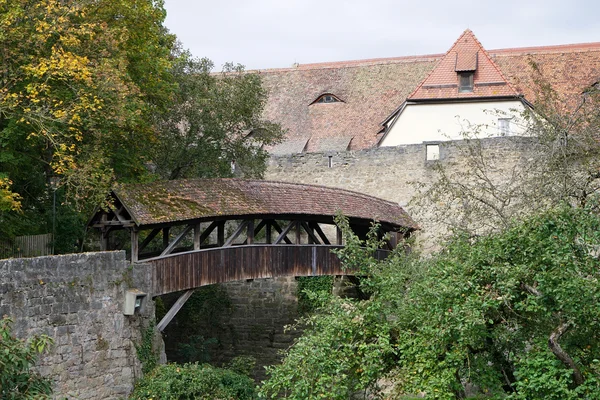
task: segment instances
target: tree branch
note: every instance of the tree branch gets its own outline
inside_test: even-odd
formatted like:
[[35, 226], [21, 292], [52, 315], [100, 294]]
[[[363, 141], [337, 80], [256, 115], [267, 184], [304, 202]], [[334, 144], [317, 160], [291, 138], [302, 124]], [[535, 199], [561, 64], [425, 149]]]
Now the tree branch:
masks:
[[561, 347], [558, 341], [563, 334], [569, 329], [570, 323], [568, 322], [564, 322], [555, 329], [551, 334], [549, 338], [548, 343], [550, 349], [557, 358], [567, 366], [573, 370], [573, 377], [575, 385], [578, 386], [584, 382], [584, 378], [581, 372], [573, 360]]

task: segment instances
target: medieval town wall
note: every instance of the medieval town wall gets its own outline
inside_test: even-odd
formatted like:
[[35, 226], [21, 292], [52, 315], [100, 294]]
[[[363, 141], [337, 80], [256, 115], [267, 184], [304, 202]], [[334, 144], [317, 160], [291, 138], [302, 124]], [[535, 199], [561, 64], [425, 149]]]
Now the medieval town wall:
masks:
[[[426, 210], [419, 209], [411, 203], [417, 192], [430, 186], [439, 179], [438, 166], [443, 166], [449, 174], [466, 170], [464, 154], [468, 145], [465, 140], [458, 141], [432, 142], [392, 147], [384, 147], [355, 151], [312, 153], [302, 153], [285, 156], [271, 156], [265, 179], [279, 181], [321, 185], [351, 190], [398, 203], [414, 218], [421, 228], [420, 235], [426, 247], [435, 247], [433, 240], [441, 230], [440, 226], [432, 222], [432, 215]], [[527, 153], [533, 143], [530, 138], [508, 137], [484, 138], [479, 142], [487, 156], [493, 161], [498, 179], [504, 179], [514, 163], [527, 162]], [[439, 160], [426, 160], [426, 146], [432, 144], [439, 145]]]
[[55, 398], [65, 399], [123, 399], [133, 390], [134, 380], [141, 375], [140, 363], [137, 357], [135, 345], [141, 343], [143, 330], [154, 316], [154, 303], [147, 298], [139, 314], [131, 316], [123, 316], [123, 304], [126, 290], [133, 287], [139, 288], [150, 287], [150, 270], [142, 264], [131, 268], [125, 257], [125, 252], [102, 252], [31, 258], [0, 260], [0, 315], [7, 315], [13, 319], [14, 334], [21, 338], [44, 334], [51, 337], [55, 343], [38, 361], [37, 368], [41, 374], [53, 380]]

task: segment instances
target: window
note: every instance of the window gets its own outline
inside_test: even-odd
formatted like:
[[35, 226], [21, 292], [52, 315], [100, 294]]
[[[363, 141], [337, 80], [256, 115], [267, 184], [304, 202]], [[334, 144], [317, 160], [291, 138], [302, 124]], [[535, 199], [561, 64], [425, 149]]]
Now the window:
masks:
[[498, 127], [499, 135], [502, 136], [506, 136], [510, 135], [510, 118], [499, 118], [498, 121]]
[[429, 161], [439, 160], [440, 152], [439, 144], [427, 144], [426, 147], [426, 160]]
[[459, 93], [462, 93], [473, 92], [473, 81], [474, 73], [472, 72], [462, 72], [458, 74], [459, 76]]
[[343, 102], [338, 97], [334, 95], [329, 93], [326, 93], [321, 95], [314, 101], [310, 104], [321, 103], [330, 103]]

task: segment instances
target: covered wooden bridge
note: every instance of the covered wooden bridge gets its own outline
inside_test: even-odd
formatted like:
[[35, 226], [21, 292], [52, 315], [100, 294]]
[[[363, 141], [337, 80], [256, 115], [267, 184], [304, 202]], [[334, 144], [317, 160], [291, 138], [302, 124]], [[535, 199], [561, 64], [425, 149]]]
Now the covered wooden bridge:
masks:
[[183, 303], [191, 294], [191, 290], [200, 286], [231, 281], [286, 276], [343, 275], [339, 259], [330, 250], [343, 246], [342, 234], [333, 219], [339, 212], [348, 218], [351, 230], [364, 239], [374, 220], [380, 224], [379, 235], [389, 238], [378, 256], [383, 257], [417, 227], [400, 205], [360, 193], [320, 186], [256, 180], [224, 179], [195, 179], [124, 185], [115, 188], [110, 194], [111, 206], [106, 210], [98, 210], [90, 221], [91, 226], [100, 230], [103, 250], [128, 248], [132, 262], [151, 263], [153, 271], [152, 296], [187, 290], [182, 297]]

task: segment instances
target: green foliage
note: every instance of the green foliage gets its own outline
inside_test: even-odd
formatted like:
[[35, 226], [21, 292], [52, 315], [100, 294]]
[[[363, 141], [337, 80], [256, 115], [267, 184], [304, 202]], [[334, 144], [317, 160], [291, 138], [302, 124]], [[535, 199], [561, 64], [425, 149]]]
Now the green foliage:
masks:
[[251, 356], [239, 356], [232, 359], [227, 365], [227, 369], [243, 375], [250, 376], [251, 375], [256, 364], [256, 359]]
[[269, 369], [270, 377], [261, 388], [266, 397], [297, 398], [347, 398], [350, 393], [367, 388], [374, 390], [377, 379], [387, 377], [396, 383], [393, 396], [424, 395], [428, 398], [449, 399], [466, 397], [465, 383], [478, 389], [479, 396], [521, 399], [549, 399], [596, 398], [600, 396], [600, 338], [597, 334], [600, 328], [600, 295], [598, 250], [600, 246], [600, 219], [596, 208], [590, 204], [584, 208], [561, 207], [530, 218], [500, 233], [476, 238], [460, 235], [453, 237], [440, 253], [424, 258], [398, 253], [380, 263], [369, 258], [370, 251], [360, 249], [359, 242], [351, 238], [341, 256], [347, 264], [359, 263], [366, 266], [362, 281], [371, 294], [369, 300], [360, 302], [333, 299], [322, 314], [305, 319], [308, 328], [287, 352], [283, 364]]
[[268, 153], [261, 147], [279, 142], [282, 134], [281, 128], [277, 125], [261, 119], [267, 96], [258, 74], [245, 72], [241, 65], [226, 64], [221, 75], [211, 73], [213, 66], [211, 60], [194, 58], [186, 51], [176, 51], [172, 74], [178, 85], [172, 106], [167, 111], [156, 116], [156, 123], [159, 133], [158, 141], [154, 147], [153, 158], [158, 174], [164, 179], [226, 177], [232, 176], [232, 162], [234, 162], [236, 176], [261, 177], [265, 170]]
[[197, 399], [211, 400], [215, 399], [232, 400], [251, 400], [256, 398], [253, 380], [246, 376], [230, 370], [216, 368], [209, 365], [191, 364], [180, 365], [176, 364], [168, 364], [160, 366], [137, 382], [130, 399], [158, 399], [162, 400]]
[[50, 399], [52, 393], [51, 382], [30, 369], [35, 363], [39, 355], [42, 353], [51, 345], [52, 341], [49, 337], [44, 335], [31, 338], [27, 342], [17, 339], [13, 336], [11, 328], [12, 320], [4, 316], [0, 321], [0, 398], [9, 400], [44, 399]]
[[[226, 317], [231, 313], [232, 307], [231, 301], [225, 289], [219, 285], [211, 285], [197, 289], [167, 327], [164, 332], [169, 339], [166, 343], [166, 352], [169, 360], [176, 361], [181, 363], [192, 362], [207, 362], [213, 360], [217, 352], [219, 344], [217, 338], [228, 329], [224, 324]], [[178, 298], [178, 294], [162, 296], [165, 310], [169, 308]]]
[[154, 370], [157, 367], [159, 359], [157, 352], [154, 348], [155, 325], [152, 321], [142, 334], [142, 339], [141, 343], [135, 345], [138, 358], [142, 365], [142, 373], [147, 374]]
[[297, 278], [297, 284], [298, 312], [302, 315], [316, 311], [319, 307], [323, 305], [322, 299], [328, 294], [331, 294], [333, 285], [333, 276], [316, 276], [312, 277], [301, 277]]

